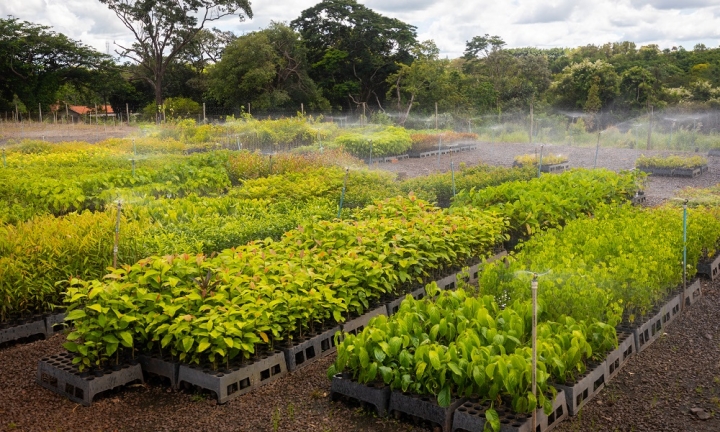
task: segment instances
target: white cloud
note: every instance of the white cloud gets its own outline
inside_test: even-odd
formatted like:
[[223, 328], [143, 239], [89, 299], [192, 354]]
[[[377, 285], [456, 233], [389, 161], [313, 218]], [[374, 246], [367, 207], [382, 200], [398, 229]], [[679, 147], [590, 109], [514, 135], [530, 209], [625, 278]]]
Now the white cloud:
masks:
[[[714, 48], [720, 44], [720, 0], [454, 0], [358, 0], [379, 12], [402, 20], [417, 27], [419, 40], [433, 39], [441, 50], [443, 56], [455, 57], [462, 55], [466, 41], [477, 35], [489, 34], [502, 36], [510, 47], [528, 46], [549, 47], [567, 47], [630, 40], [640, 45], [654, 43], [664, 48], [680, 45], [690, 48], [698, 42]], [[105, 52], [105, 42], [121, 41], [127, 44], [132, 37], [111, 11], [97, 0], [0, 0], [0, 16], [13, 15], [20, 19], [52, 26], [58, 31]], [[265, 27], [272, 21], [288, 22], [298, 17], [302, 11], [316, 4], [320, 0], [276, 0], [272, 2], [252, 1], [254, 19], [241, 21], [236, 17], [228, 17], [211, 25], [239, 33], [257, 30]]]

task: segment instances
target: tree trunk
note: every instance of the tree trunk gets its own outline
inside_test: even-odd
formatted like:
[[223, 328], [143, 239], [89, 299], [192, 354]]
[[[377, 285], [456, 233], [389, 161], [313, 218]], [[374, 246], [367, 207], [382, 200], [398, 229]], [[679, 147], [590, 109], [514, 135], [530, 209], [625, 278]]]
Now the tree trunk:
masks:
[[[154, 86], [156, 109], [156, 123], [160, 124], [161, 118], [161, 108], [159, 108], [163, 105], [162, 90], [163, 79], [164, 71], [161, 67], [156, 66], [156, 70], [154, 78]], [[161, 58], [160, 62], [163, 60]]]

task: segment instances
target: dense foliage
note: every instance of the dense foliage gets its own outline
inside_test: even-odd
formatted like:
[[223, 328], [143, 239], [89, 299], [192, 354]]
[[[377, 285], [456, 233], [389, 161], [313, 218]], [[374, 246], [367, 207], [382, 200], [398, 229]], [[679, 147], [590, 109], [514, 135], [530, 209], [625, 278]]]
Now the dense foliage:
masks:
[[634, 196], [639, 187], [638, 183], [643, 174], [632, 172], [617, 173], [606, 170], [593, 170], [578, 169], [556, 175], [547, 175], [527, 181], [517, 181], [504, 183], [500, 185], [479, 190], [470, 189], [459, 193], [453, 202], [453, 208], [461, 208], [469, 206], [496, 211], [509, 219], [511, 234], [520, 238], [529, 236], [543, 229], [561, 226], [570, 221], [592, 213], [601, 203], [619, 203], [627, 200]]
[[354, 313], [361, 313], [382, 296], [426, 279], [436, 272], [462, 264], [471, 257], [487, 254], [500, 238], [504, 224], [502, 220], [487, 213], [473, 212], [449, 215], [412, 197], [381, 202], [360, 212], [357, 220], [306, 223], [287, 233], [277, 242], [267, 239], [223, 251], [216, 256], [182, 255], [154, 256], [115, 270], [103, 282], [72, 280], [67, 293], [69, 316], [76, 326], [65, 347], [77, 354], [75, 362], [87, 367], [106, 364], [119, 349], [130, 355], [136, 350], [165, 350], [181, 361], [199, 363], [209, 362], [216, 368], [238, 356], [247, 359], [263, 345], [269, 345], [299, 337], [321, 324], [342, 320]]

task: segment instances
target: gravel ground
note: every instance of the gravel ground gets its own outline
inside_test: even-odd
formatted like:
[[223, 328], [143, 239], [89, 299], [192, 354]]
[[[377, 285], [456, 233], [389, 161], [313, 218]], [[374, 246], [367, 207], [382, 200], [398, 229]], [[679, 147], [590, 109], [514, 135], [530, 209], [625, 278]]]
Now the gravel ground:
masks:
[[36, 139], [51, 142], [74, 141], [80, 141], [94, 143], [113, 137], [121, 138], [133, 133], [137, 133], [139, 129], [135, 125], [131, 126], [119, 123], [115, 125], [73, 124], [25, 123], [0, 122], [0, 144], [4, 144], [12, 141], [19, 141], [23, 139]]
[[[325, 373], [334, 356], [322, 360], [275, 382], [223, 405], [219, 405], [208, 395], [191, 391], [171, 392], [157, 380], [115, 391], [101, 397], [90, 407], [80, 406], [36, 385], [35, 376], [38, 359], [62, 351], [63, 335], [56, 335], [52, 339], [0, 347], [0, 430], [45, 431], [182, 431], [355, 431], [406, 432], [431, 430], [424, 426], [378, 418], [358, 408], [329, 400], [330, 383]], [[558, 431], [720, 431], [720, 420], [714, 416], [720, 408], [720, 284], [704, 283], [704, 297], [666, 329], [667, 334], [633, 359], [601, 394], [584, 408], [579, 416], [560, 425]], [[678, 189], [686, 186], [705, 187], [717, 184], [720, 161], [710, 157], [710, 172], [694, 179], [650, 178], [647, 190], [650, 205], [671, 198]], [[534, 151], [535, 146], [523, 144], [494, 144], [482, 143], [477, 150], [453, 155], [451, 160], [471, 165], [482, 161], [490, 164], [510, 166], [515, 155]], [[615, 169], [632, 169], [636, 156], [668, 153], [635, 150], [601, 148], [598, 165]], [[379, 168], [414, 176], [437, 170], [437, 159], [406, 160], [391, 164], [380, 164]], [[572, 166], [592, 167], [595, 149], [553, 146], [545, 152], [568, 154]], [[703, 421], [690, 411], [695, 407], [711, 418]], [[443, 155], [440, 162], [449, 167], [450, 155]]]
[[[522, 154], [540, 152], [540, 145], [479, 142], [476, 150], [440, 156], [439, 161], [437, 157], [403, 159], [395, 163], [374, 164], [376, 168], [398, 173], [403, 173], [409, 177], [421, 176], [440, 171], [449, 172], [451, 160], [458, 166], [461, 162], [471, 166], [480, 163], [499, 166], [511, 166], [515, 157]], [[709, 172], [693, 179], [685, 178], [650, 177], [646, 189], [647, 205], [656, 205], [670, 198], [679, 190], [685, 187], [710, 187], [720, 182], [720, 157], [708, 157]], [[634, 168], [636, 158], [642, 154], [647, 156], [676, 154], [695, 155], [695, 152], [664, 151], [601, 147], [598, 154], [598, 166], [616, 171]], [[595, 148], [587, 147], [544, 145], [543, 154], [559, 154], [568, 156], [571, 167], [579, 167], [590, 168], [594, 166]], [[701, 155], [708, 154], [704, 151]]]

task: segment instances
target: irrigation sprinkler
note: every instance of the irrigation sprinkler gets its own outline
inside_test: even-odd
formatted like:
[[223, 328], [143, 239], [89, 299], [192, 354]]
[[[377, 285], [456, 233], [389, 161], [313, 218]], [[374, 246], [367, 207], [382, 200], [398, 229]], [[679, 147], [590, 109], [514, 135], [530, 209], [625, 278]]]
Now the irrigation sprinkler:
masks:
[[600, 140], [601, 136], [601, 132], [598, 132], [598, 133], [595, 156], [594, 161], [594, 168], [597, 168], [597, 162], [599, 150]]
[[451, 169], [452, 187], [453, 197], [457, 196], [456, 195], [455, 175], [454, 172], [454, 163], [455, 162], [451, 161]]
[[113, 268], [117, 268], [118, 249], [119, 243], [119, 233], [120, 227], [121, 213], [122, 205], [121, 200], [117, 200], [117, 216], [115, 228], [115, 235], [113, 251]]
[[540, 152], [538, 160], [538, 173], [537, 177], [540, 178], [541, 174], [542, 165], [542, 161], [544, 145], [541, 145], [540, 148]]
[[368, 141], [370, 145], [370, 151], [369, 164], [371, 167], [372, 163], [372, 156], [373, 144], [372, 140], [368, 140]]
[[344, 199], [346, 191], [347, 181], [349, 173], [349, 167], [346, 167], [346, 170], [344, 178], [343, 185], [339, 207], [338, 213], [337, 217], [340, 218], [341, 216], [341, 212], [343, 207]]

